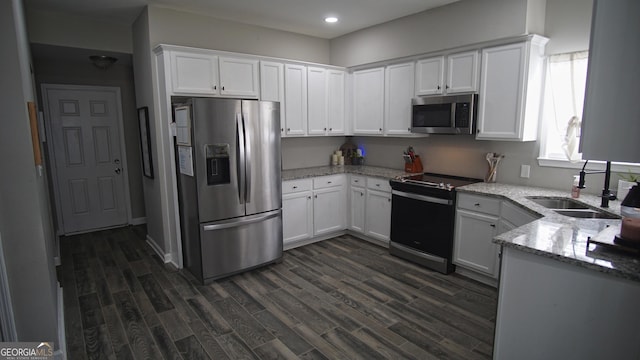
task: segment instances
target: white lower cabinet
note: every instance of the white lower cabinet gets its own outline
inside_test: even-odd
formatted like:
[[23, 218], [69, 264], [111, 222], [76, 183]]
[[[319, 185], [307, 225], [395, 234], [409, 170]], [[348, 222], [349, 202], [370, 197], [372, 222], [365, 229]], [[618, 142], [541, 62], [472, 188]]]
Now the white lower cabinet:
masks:
[[373, 239], [379, 240], [385, 243], [389, 242], [390, 234], [391, 212], [391, 189], [388, 181], [380, 178], [375, 178], [356, 175], [351, 175], [350, 198], [350, 220], [349, 229], [355, 232], [363, 234]]
[[455, 227], [456, 238], [454, 244], [454, 264], [477, 271], [490, 276], [494, 278], [498, 277], [497, 259], [498, 259], [499, 246], [491, 242], [496, 233], [499, 220], [497, 216], [491, 215], [459, 209], [456, 212], [456, 229]]
[[345, 181], [346, 175], [341, 174], [335, 175], [296, 180], [284, 181], [282, 186], [283, 228], [283, 244], [285, 249], [292, 247], [292, 244], [316, 237], [341, 231], [346, 230], [346, 218], [345, 213], [347, 204], [345, 190]]
[[390, 236], [391, 203], [391, 193], [382, 191], [367, 189], [366, 204], [365, 234], [371, 237], [388, 243]]
[[458, 193], [455, 223], [454, 248], [454, 256], [453, 261], [457, 266], [481, 275], [477, 280], [493, 279], [487, 283], [496, 284], [499, 274], [500, 260], [499, 256], [500, 248], [497, 244], [493, 243], [493, 237], [538, 219], [540, 215], [534, 214], [508, 201], [474, 194]]
[[365, 229], [365, 204], [366, 200], [365, 195], [365, 188], [351, 185], [350, 192], [350, 220], [349, 229], [360, 233], [364, 233]]
[[283, 243], [285, 247], [289, 244], [298, 241], [311, 238], [313, 234], [313, 203], [312, 182], [311, 178], [310, 179], [297, 180], [287, 181], [283, 183], [283, 199], [282, 203], [283, 213]]
[[346, 223], [344, 213], [344, 206], [345, 198], [342, 186], [333, 187], [319, 190], [314, 190], [313, 209], [314, 236], [322, 235], [328, 233], [340, 231], [345, 229]]

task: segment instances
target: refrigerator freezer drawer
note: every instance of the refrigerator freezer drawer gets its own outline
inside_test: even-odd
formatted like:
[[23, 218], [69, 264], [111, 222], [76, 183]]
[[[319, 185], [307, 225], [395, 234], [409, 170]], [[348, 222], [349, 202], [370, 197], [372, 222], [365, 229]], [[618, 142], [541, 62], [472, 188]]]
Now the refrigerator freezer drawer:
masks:
[[202, 224], [200, 230], [202, 258], [202, 279], [205, 284], [214, 280], [256, 267], [280, 260], [282, 256], [283, 245], [282, 224], [282, 213], [280, 209], [270, 212], [244, 217], [238, 219]]

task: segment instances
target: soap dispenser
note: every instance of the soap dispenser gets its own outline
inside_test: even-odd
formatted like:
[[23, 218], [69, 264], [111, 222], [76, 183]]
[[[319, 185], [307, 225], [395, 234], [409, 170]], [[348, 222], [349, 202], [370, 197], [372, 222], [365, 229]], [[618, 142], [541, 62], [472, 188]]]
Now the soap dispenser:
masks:
[[579, 198], [580, 194], [579, 181], [579, 177], [580, 176], [576, 175], [574, 177], [571, 193], [572, 198]]

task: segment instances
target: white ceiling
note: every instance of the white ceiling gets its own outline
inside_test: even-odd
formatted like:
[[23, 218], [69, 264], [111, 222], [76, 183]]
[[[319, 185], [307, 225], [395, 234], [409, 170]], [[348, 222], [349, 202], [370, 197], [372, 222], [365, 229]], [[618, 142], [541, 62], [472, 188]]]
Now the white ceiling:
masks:
[[[133, 22], [145, 5], [151, 4], [240, 22], [330, 39], [358, 30], [422, 11], [458, 1], [459, 0], [25, 0], [26, 8], [69, 13], [96, 18], [105, 18], [128, 23]], [[326, 24], [323, 19], [330, 15], [338, 17], [340, 22], [333, 24]]]

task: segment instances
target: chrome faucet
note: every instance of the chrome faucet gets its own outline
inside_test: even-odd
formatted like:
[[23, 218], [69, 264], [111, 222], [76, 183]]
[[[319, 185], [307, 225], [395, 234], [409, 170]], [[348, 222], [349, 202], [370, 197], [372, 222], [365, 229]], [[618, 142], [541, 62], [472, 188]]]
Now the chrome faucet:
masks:
[[601, 198], [601, 207], [605, 208], [609, 208], [609, 200], [614, 200], [617, 198], [611, 192], [609, 188], [610, 184], [611, 172], [611, 161], [606, 161], [606, 167], [605, 171], [585, 171], [586, 166], [589, 160], [586, 160], [584, 164], [582, 169], [579, 174], [579, 181], [578, 188], [583, 189], [585, 188], [585, 178], [586, 174], [603, 173], [605, 174], [604, 186], [602, 191]]

